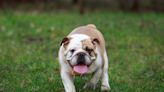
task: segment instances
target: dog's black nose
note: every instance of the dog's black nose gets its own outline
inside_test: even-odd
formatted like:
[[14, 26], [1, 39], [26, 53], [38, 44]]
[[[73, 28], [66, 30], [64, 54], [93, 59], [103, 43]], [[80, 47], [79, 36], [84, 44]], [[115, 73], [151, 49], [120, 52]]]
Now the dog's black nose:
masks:
[[81, 52], [77, 54], [80, 58], [81, 57], [85, 56], [85, 53]]
[[83, 52], [76, 54], [78, 55], [77, 62], [79, 64], [85, 64], [85, 53], [81, 53]]

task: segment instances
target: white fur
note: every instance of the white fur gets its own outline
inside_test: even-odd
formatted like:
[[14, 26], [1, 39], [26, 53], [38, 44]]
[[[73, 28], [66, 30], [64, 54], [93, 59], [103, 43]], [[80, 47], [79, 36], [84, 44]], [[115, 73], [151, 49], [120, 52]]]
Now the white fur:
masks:
[[106, 90], [110, 90], [111, 89], [109, 84], [108, 71], [108, 59], [107, 54], [105, 49], [104, 51], [104, 65], [103, 69], [102, 80], [101, 89], [102, 91]]
[[65, 58], [62, 52], [63, 52], [63, 48], [64, 49], [62, 45], [59, 50], [59, 54], [58, 54], [60, 66], [61, 67], [60, 72], [60, 76], [61, 74], [62, 81], [64, 85], [65, 91], [68, 92], [76, 92], [75, 89], [75, 87], [73, 83], [73, 79], [72, 79], [71, 75], [68, 74], [69, 70], [71, 67], [66, 63], [65, 62]]
[[71, 44], [68, 45], [68, 48], [81, 48], [82, 44], [81, 43], [82, 40], [89, 39], [90, 37], [86, 35], [80, 34], [75, 34], [70, 36], [72, 39], [70, 41]]

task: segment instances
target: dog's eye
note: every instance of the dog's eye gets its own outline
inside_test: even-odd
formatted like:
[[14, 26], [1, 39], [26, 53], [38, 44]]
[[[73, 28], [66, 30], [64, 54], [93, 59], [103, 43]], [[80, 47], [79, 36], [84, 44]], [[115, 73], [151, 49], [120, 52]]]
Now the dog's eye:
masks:
[[94, 50], [87, 47], [86, 50], [88, 52], [92, 52]]
[[70, 52], [73, 53], [75, 52], [75, 49], [71, 49]]

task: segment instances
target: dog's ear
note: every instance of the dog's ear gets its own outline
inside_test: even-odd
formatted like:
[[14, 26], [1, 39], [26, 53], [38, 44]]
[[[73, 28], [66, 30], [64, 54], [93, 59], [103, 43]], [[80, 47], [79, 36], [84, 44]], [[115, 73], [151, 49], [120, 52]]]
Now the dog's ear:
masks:
[[60, 47], [63, 43], [64, 46], [68, 44], [70, 42], [70, 38], [69, 37], [65, 37], [65, 39], [64, 37], [60, 45]]
[[92, 42], [94, 45], [99, 44], [100, 44], [100, 41], [96, 38], [94, 38], [93, 37]]

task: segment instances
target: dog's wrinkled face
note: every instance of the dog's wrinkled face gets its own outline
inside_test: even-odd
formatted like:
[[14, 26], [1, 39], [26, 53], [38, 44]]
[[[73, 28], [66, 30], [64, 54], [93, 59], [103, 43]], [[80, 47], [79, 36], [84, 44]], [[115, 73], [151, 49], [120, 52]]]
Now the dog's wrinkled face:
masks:
[[94, 62], [97, 56], [96, 51], [96, 46], [90, 37], [89, 37], [85, 35], [79, 34], [81, 35], [78, 34], [70, 36], [70, 38], [67, 38], [67, 42], [66, 43], [68, 44], [65, 44], [65, 50], [64, 55], [66, 60], [70, 65], [73, 69], [74, 71], [80, 74], [83, 74], [87, 72], [88, 71], [88, 67], [93, 63], [91, 62]]

